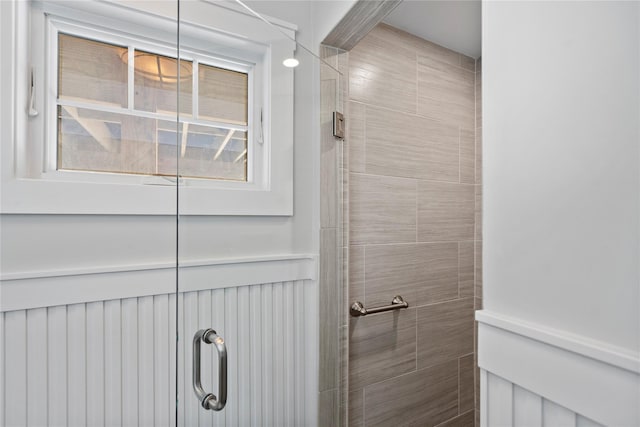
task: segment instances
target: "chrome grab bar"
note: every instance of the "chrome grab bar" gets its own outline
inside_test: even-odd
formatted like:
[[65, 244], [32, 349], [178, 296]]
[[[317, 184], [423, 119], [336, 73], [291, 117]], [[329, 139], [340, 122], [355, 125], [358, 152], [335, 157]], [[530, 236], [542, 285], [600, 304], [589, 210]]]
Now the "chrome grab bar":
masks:
[[357, 301], [352, 304], [350, 311], [351, 315], [355, 317], [361, 316], [394, 310], [405, 308], [409, 308], [409, 304], [403, 300], [402, 296], [396, 295], [393, 299], [390, 305], [389, 305], [367, 309], [361, 302]]
[[[195, 393], [203, 408], [209, 410], [220, 411], [225, 407], [227, 399], [227, 357], [226, 346], [223, 339], [217, 335], [216, 331], [210, 328], [200, 330], [194, 335], [193, 344], [192, 372], [193, 376], [193, 386]], [[203, 388], [201, 382], [201, 342], [208, 344], [214, 344], [218, 353], [218, 373], [219, 377], [218, 394], [217, 398], [213, 393], [207, 393]]]

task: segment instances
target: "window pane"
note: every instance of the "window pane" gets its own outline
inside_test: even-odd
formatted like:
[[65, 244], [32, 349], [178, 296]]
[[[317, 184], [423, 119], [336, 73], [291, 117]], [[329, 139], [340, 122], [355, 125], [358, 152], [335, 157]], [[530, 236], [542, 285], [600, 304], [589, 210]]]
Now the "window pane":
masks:
[[[166, 121], [64, 106], [58, 106], [58, 169], [154, 175], [175, 175], [176, 140], [175, 135], [176, 124], [172, 121]], [[173, 139], [162, 137], [168, 131], [173, 132]], [[173, 156], [173, 162], [168, 162], [166, 156]], [[161, 151], [163, 157], [158, 156]]]
[[245, 125], [247, 125], [248, 81], [248, 75], [244, 73], [227, 70], [221, 68], [199, 64], [199, 76], [198, 80], [199, 86], [199, 118]]
[[180, 140], [180, 175], [184, 177], [205, 178], [241, 181], [247, 181], [247, 132], [189, 124], [183, 124]]
[[62, 99], [75, 99], [95, 101], [126, 107], [127, 103], [127, 66], [125, 62], [128, 48], [118, 46], [60, 33], [58, 38], [59, 50], [58, 96]]
[[[142, 51], [136, 49], [134, 53], [135, 75], [134, 81], [135, 93], [135, 109], [152, 112], [177, 113], [176, 107], [178, 84], [178, 61], [173, 58]], [[180, 60], [180, 114], [192, 114], [192, 83], [193, 65], [191, 61]]]

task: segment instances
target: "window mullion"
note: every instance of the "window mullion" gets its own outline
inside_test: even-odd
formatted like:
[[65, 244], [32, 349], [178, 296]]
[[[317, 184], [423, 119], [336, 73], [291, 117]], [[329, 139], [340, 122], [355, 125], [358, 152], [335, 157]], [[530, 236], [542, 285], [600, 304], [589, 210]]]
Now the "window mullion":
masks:
[[128, 67], [127, 90], [127, 98], [128, 100], [127, 105], [127, 109], [132, 112], [134, 108], [135, 96], [135, 89], [134, 85], [135, 79], [135, 66], [134, 62], [135, 60], [134, 49], [132, 46], [128, 46]]
[[193, 119], [197, 120], [199, 113], [198, 109], [199, 107], [199, 98], [198, 94], [199, 86], [199, 63], [195, 58], [192, 64], [192, 105]]

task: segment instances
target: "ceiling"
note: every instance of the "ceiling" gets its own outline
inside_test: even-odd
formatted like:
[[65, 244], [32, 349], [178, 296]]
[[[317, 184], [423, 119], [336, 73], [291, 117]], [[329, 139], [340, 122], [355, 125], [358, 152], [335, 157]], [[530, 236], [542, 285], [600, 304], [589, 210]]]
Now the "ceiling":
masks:
[[442, 1], [420, 0], [404, 0], [385, 18], [383, 22], [440, 45], [477, 59], [481, 54], [481, 0], [454, 0]]

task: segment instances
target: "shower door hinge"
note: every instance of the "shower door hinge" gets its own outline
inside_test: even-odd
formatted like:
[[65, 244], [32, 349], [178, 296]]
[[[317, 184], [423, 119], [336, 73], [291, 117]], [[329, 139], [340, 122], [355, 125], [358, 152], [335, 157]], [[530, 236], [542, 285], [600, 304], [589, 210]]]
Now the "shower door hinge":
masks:
[[338, 112], [333, 112], [333, 135], [337, 138], [344, 139], [345, 135], [345, 119], [343, 114]]

